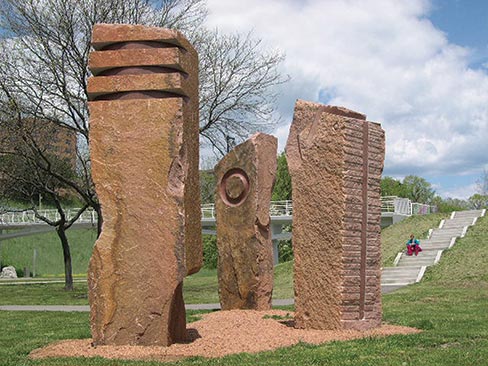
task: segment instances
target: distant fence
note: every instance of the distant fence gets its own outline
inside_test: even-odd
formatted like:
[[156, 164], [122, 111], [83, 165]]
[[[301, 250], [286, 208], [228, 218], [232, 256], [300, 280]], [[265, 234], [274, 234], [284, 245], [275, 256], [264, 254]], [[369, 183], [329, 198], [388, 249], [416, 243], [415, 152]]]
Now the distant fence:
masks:
[[[392, 196], [386, 196], [381, 198], [382, 204], [382, 213], [392, 213], [409, 216], [414, 215], [422, 215], [437, 212], [436, 206], [412, 202], [408, 199]], [[35, 211], [27, 210], [28, 211], [10, 212], [0, 214], [0, 227], [5, 226], [37, 224], [43, 224], [44, 222], [36, 216]], [[291, 200], [285, 201], [272, 201], [270, 204], [270, 215], [275, 217], [278, 216], [293, 216], [293, 204]], [[87, 209], [82, 214], [77, 221], [77, 223], [90, 223], [95, 224], [97, 221], [97, 215], [95, 211], [91, 209]], [[211, 204], [203, 204], [201, 207], [201, 215], [202, 219], [215, 219], [215, 207], [212, 202]], [[52, 209], [46, 210], [38, 210], [38, 213], [52, 221], [60, 220], [58, 210]], [[65, 210], [67, 221], [76, 215], [79, 209], [74, 208]]]
[[437, 206], [419, 203], [413, 202], [409, 199], [395, 196], [381, 196], [382, 206], [382, 213], [393, 213], [401, 215], [409, 216], [416, 215], [424, 215], [437, 212]]

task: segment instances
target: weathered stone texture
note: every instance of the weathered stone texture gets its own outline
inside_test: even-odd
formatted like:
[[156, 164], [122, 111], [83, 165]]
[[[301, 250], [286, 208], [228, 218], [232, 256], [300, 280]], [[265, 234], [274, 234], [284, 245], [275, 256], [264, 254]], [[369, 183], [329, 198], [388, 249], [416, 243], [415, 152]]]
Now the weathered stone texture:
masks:
[[223, 310], [238, 309], [250, 309], [263, 310], [270, 309], [273, 284], [273, 258], [270, 225], [269, 207], [274, 183], [276, 168], [277, 138], [259, 132], [242, 144], [236, 147], [220, 161], [215, 168], [218, 185], [216, 194], [217, 238], [219, 256], [218, 265], [218, 273], [220, 302]]
[[[182, 280], [188, 274], [198, 271], [202, 263], [202, 254], [198, 170], [198, 76], [196, 52], [180, 33], [171, 30], [129, 25], [95, 25], [93, 33], [93, 52], [90, 59], [90, 68], [94, 75], [88, 82], [90, 121], [90, 144], [93, 178], [102, 208], [104, 222], [101, 235], [96, 243], [90, 263], [88, 276], [92, 334], [95, 344], [107, 344], [168, 345], [186, 337], [185, 311], [182, 295]], [[154, 56], [146, 58], [144, 53]]]
[[346, 109], [302, 101], [297, 101], [286, 150], [293, 188], [293, 240], [295, 260], [295, 299], [297, 327], [317, 329], [365, 329], [381, 325], [380, 249], [380, 194], [379, 187], [384, 155], [384, 133], [380, 125], [366, 121], [366, 116]]

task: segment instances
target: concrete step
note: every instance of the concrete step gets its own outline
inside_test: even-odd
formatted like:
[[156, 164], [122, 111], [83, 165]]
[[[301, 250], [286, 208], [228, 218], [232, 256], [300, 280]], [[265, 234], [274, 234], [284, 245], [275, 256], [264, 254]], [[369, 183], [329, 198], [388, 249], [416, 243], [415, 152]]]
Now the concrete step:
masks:
[[476, 217], [475, 218], [469, 217], [465, 217], [461, 218], [456, 218], [451, 220], [451, 219], [445, 221], [442, 227], [442, 229], [448, 228], [459, 227], [467, 226], [471, 225]]
[[433, 234], [451, 235], [454, 234], [454, 237], [457, 233], [461, 234], [463, 231], [465, 226], [461, 226], [463, 227], [451, 228], [443, 228], [439, 229], [439, 228], [433, 230], [432, 233]]
[[382, 273], [382, 275], [385, 275], [399, 273], [418, 273], [418, 271], [422, 268], [419, 266], [413, 266], [409, 268], [401, 268], [401, 269], [398, 267], [389, 267], [383, 268]]
[[423, 252], [421, 253], [426, 254], [429, 252], [436, 252], [440, 250], [445, 250], [449, 249], [449, 245], [447, 244], [435, 244], [437, 245], [427, 246], [422, 246]]
[[409, 284], [382, 284], [381, 286], [381, 290], [382, 294], [386, 294], [392, 292], [405, 286]]
[[455, 218], [464, 217], [468, 216], [469, 217], [479, 217], [482, 215], [483, 211], [484, 210], [469, 210], [467, 211], [456, 211], [454, 217]]
[[411, 256], [413, 257], [406, 256], [402, 257], [398, 263], [398, 266], [402, 264], [406, 264], [412, 266], [420, 266], [425, 265], [422, 263], [427, 263], [432, 262], [436, 259], [438, 251], [433, 251], [431, 252], [435, 255], [424, 256], [426, 255], [423, 256], [419, 254], [419, 256]]
[[455, 234], [453, 233], [434, 233], [430, 238], [438, 241], [446, 240], [444, 241], [450, 241], [453, 237], [457, 238], [462, 236], [462, 231], [460, 232]]
[[421, 266], [412, 266], [414, 267], [406, 266], [401, 267], [391, 267], [383, 269], [381, 280], [381, 284], [399, 284], [401, 283], [406, 284], [415, 283], [420, 272], [422, 268]]
[[436, 248], [439, 247], [447, 247], [451, 244], [451, 240], [442, 240], [444, 241], [434, 242], [421, 242], [420, 245], [423, 250]]
[[[382, 284], [384, 282], [392, 283], [390, 282], [404, 282], [415, 281], [418, 275], [420, 268], [418, 272], [412, 273], [403, 274], [401, 273], [396, 274], [382, 275], [381, 280]], [[403, 268], [407, 268], [405, 267], [400, 267]]]

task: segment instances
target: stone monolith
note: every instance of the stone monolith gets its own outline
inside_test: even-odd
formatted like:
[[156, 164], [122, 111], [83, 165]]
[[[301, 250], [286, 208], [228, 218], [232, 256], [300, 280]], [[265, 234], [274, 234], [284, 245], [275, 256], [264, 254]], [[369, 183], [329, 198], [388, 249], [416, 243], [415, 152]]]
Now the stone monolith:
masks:
[[237, 146], [220, 161], [215, 168], [217, 187], [215, 204], [217, 219], [218, 275], [220, 303], [223, 310], [238, 309], [250, 309], [263, 310], [270, 309], [273, 286], [273, 257], [269, 209], [276, 171], [277, 139], [269, 134], [257, 133], [245, 142]]
[[94, 26], [89, 67], [94, 76], [88, 79], [90, 122], [90, 147], [93, 177], [103, 213], [102, 232], [94, 247], [88, 274], [92, 337], [96, 345], [168, 345], [186, 338], [185, 310], [182, 294], [182, 283], [185, 276], [199, 270], [202, 264], [202, 254], [198, 167], [198, 65], [196, 51], [178, 31], [134, 25], [101, 25]]
[[366, 121], [366, 116], [340, 107], [322, 105], [298, 100], [295, 106], [294, 116], [286, 148], [287, 159], [292, 181], [293, 211], [293, 228], [292, 232], [295, 261], [294, 266], [296, 326], [300, 328], [317, 329], [366, 329], [379, 326], [381, 322], [380, 243], [380, 225], [381, 217], [380, 184], [384, 158], [384, 132], [379, 124]]

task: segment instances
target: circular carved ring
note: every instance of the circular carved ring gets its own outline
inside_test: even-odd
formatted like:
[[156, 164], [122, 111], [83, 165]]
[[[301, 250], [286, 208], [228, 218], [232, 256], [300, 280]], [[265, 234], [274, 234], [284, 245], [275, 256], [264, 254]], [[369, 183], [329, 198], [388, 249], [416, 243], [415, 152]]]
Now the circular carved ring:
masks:
[[219, 194], [224, 203], [228, 205], [233, 207], [238, 206], [243, 203], [246, 199], [249, 193], [249, 189], [250, 185], [248, 176], [242, 169], [238, 168], [232, 168], [225, 173], [219, 185]]

